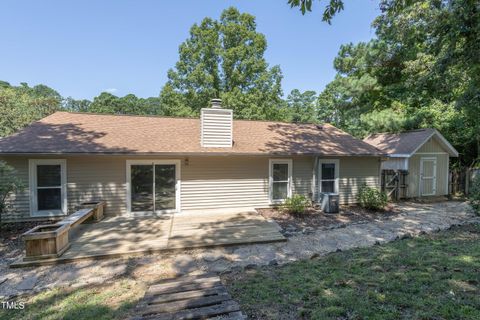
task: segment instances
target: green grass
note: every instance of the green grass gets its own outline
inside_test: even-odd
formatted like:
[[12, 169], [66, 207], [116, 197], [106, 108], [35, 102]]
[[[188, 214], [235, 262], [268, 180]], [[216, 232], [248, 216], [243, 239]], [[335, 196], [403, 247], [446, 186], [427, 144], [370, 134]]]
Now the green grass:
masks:
[[471, 225], [456, 228], [436, 234], [398, 241], [384, 245], [335, 253], [322, 258], [294, 263], [279, 267], [269, 267], [228, 275], [225, 279], [234, 298], [241, 303], [243, 309], [251, 318], [276, 319], [438, 319], [480, 319], [480, 225]]
[[143, 295], [144, 289], [132, 280], [122, 279], [116, 282], [98, 286], [90, 286], [74, 289], [55, 289], [46, 291], [35, 295], [25, 299], [14, 299], [17, 301], [21, 301], [25, 302], [25, 309], [21, 310], [2, 310], [0, 307], [0, 320], [21, 319], [43, 319], [41, 320], [68, 319], [74, 320], [81, 319], [125, 319], [131, 310]]
[[[480, 225], [470, 225], [419, 238], [397, 241], [385, 245], [336, 253], [318, 259], [293, 263], [280, 267], [267, 267], [240, 273], [234, 273], [226, 277], [228, 287], [234, 298], [241, 303], [243, 309], [251, 318], [284, 319], [447, 319], [480, 319]], [[73, 289], [55, 289], [17, 300], [25, 302], [25, 310], [0, 310], [0, 320], [21, 319], [125, 319], [132, 315], [132, 309], [143, 295], [145, 288], [134, 280], [122, 278], [112, 283]]]

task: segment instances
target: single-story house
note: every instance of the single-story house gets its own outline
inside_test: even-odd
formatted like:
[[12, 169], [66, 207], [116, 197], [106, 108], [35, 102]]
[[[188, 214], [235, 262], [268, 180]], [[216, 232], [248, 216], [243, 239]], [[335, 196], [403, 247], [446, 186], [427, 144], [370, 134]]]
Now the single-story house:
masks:
[[10, 198], [11, 209], [5, 220], [26, 220], [62, 216], [73, 212], [84, 201], [106, 200], [106, 215], [132, 215], [172, 213], [266, 207], [278, 204], [293, 194], [303, 194], [314, 199], [319, 192], [338, 192], [342, 204], [355, 202], [358, 191], [364, 184], [378, 188], [381, 162], [384, 153], [367, 143], [355, 138], [331, 125], [299, 124], [265, 121], [233, 120], [233, 111], [222, 108], [219, 100], [212, 100], [212, 107], [202, 109], [200, 118], [185, 118], [57, 112], [34, 123], [13, 135], [0, 139], [0, 159], [15, 167], [28, 188]]
[[449, 161], [450, 157], [458, 157], [458, 151], [435, 129], [428, 128], [397, 133], [385, 133], [373, 134], [365, 138], [364, 141], [379, 149], [388, 155], [388, 159], [382, 162], [382, 169], [399, 170], [404, 170], [408, 171], [408, 178], [407, 197], [442, 196], [449, 194]]

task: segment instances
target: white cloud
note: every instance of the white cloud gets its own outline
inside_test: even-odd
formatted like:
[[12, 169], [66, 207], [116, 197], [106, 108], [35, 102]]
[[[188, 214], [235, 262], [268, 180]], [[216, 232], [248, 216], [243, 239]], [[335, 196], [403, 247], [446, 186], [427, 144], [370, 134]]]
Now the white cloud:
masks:
[[109, 88], [102, 90], [106, 92], [112, 93], [112, 94], [117, 92], [119, 90], [116, 88]]

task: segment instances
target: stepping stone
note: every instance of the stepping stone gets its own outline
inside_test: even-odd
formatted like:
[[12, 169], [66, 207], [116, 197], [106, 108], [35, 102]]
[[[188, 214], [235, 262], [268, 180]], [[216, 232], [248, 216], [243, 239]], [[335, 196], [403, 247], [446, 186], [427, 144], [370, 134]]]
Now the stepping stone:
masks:
[[172, 266], [175, 271], [179, 274], [187, 274], [196, 270], [197, 268], [198, 270], [197, 265], [195, 259], [190, 255], [185, 254], [181, 254], [176, 257], [174, 261]]
[[208, 266], [208, 269], [212, 272], [218, 273], [223, 272], [229, 268], [231, 264], [229, 262], [224, 259], [219, 259], [221, 260], [218, 260]]
[[20, 290], [26, 291], [27, 290], [32, 290], [35, 286], [38, 280], [38, 277], [34, 276], [29, 276], [24, 279], [17, 285], [17, 289]]
[[209, 251], [202, 255], [203, 260], [207, 261], [208, 262], [213, 262], [221, 259], [226, 255], [223, 251], [219, 250], [215, 250], [213, 251]]

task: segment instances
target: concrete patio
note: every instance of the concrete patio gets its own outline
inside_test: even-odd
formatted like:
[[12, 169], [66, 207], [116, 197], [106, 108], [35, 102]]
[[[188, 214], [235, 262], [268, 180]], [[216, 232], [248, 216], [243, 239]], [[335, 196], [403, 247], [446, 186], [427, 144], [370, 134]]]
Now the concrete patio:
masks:
[[285, 237], [279, 232], [280, 228], [276, 222], [269, 221], [253, 210], [248, 212], [204, 213], [189, 214], [185, 213], [160, 217], [154, 216], [126, 217], [109, 217], [99, 222], [83, 224], [76, 228], [70, 236], [71, 247], [59, 258], [28, 261], [18, 260], [10, 265], [12, 268], [63, 263], [81, 260], [131, 256], [157, 252], [232, 245], [266, 243], [271, 242], [286, 241]]

